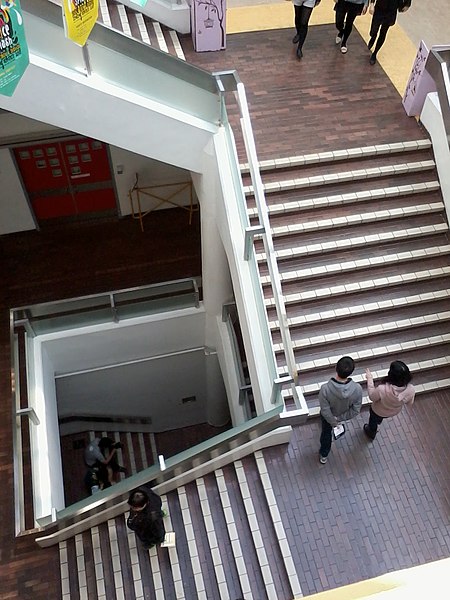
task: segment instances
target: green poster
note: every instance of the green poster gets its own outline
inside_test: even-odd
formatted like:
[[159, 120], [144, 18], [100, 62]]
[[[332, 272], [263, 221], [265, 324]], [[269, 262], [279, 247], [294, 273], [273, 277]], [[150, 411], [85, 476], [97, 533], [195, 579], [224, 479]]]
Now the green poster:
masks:
[[8, 96], [12, 96], [23, 74], [29, 63], [29, 54], [24, 32], [23, 21], [19, 0], [2, 0], [0, 7], [0, 94]]

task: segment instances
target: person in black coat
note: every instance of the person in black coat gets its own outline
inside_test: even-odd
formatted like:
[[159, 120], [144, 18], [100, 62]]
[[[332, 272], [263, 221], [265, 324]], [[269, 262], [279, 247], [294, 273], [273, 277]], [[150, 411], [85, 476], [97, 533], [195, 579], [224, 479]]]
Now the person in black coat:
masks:
[[375, 48], [372, 53], [370, 59], [370, 64], [375, 65], [378, 52], [384, 43], [388, 30], [396, 21], [397, 12], [405, 12], [411, 5], [411, 0], [370, 0], [370, 5], [369, 10], [373, 15], [370, 30], [370, 39], [368, 43], [368, 47], [371, 51], [375, 43]]
[[130, 508], [130, 512], [127, 521], [127, 527], [134, 531], [136, 535], [141, 541], [145, 549], [149, 549], [163, 542], [166, 534], [163, 519], [164, 514], [161, 508], [162, 504], [161, 498], [148, 486], [143, 486], [133, 491], [130, 496], [128, 502]]

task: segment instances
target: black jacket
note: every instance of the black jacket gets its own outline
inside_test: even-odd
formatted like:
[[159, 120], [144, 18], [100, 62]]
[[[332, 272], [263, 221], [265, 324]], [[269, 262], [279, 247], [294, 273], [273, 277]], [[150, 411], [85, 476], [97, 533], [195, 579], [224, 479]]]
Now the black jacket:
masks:
[[131, 510], [127, 519], [127, 526], [134, 531], [138, 538], [146, 545], [154, 545], [162, 543], [165, 537], [165, 529], [163, 521], [162, 502], [160, 497], [148, 487], [137, 488], [139, 491], [143, 491], [147, 494], [149, 501], [142, 511], [138, 512]]

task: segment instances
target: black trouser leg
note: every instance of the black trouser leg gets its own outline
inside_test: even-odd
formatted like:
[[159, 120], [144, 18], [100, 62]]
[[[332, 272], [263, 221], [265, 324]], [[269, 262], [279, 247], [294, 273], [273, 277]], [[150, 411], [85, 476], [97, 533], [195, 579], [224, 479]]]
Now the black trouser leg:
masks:
[[382, 24], [380, 30], [374, 52], [372, 53], [376, 55], [383, 45], [386, 38], [389, 27], [389, 25]]
[[342, 37], [344, 30], [345, 24], [344, 26], [346, 11], [346, 9], [341, 7], [338, 5], [336, 6], [335, 17], [335, 21], [336, 29], [338, 30], [340, 37]]
[[369, 419], [368, 428], [371, 434], [372, 434], [374, 438], [377, 432], [378, 426], [383, 421], [383, 417], [381, 417], [375, 413], [372, 409], [372, 407], [370, 407], [370, 412]]
[[359, 14], [360, 9], [360, 5], [355, 4], [352, 8], [348, 10], [345, 22], [345, 26], [343, 30], [343, 34], [342, 45], [345, 45], [351, 33], [353, 28], [353, 24], [356, 18]]
[[294, 6], [295, 12], [295, 24], [296, 30], [299, 36], [298, 47], [301, 49], [305, 41], [307, 35], [308, 29], [308, 25], [311, 14], [313, 9], [308, 7], [303, 6]]
[[332, 426], [324, 419], [321, 414], [321, 420], [322, 430], [320, 438], [320, 449], [319, 451], [320, 455], [326, 457], [329, 453], [331, 449], [332, 439]]

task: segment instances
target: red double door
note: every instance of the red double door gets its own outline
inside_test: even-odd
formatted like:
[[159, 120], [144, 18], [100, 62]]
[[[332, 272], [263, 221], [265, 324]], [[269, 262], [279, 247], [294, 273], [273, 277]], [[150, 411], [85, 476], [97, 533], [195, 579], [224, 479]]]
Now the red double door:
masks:
[[28, 145], [14, 149], [15, 157], [34, 211], [38, 220], [77, 215], [85, 213], [117, 210], [116, 198], [106, 145], [101, 142], [87, 138], [76, 138], [69, 141]]

